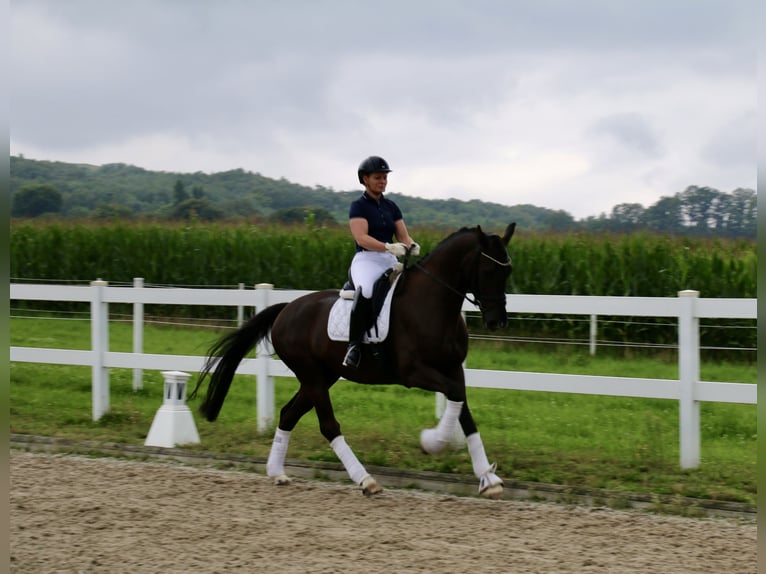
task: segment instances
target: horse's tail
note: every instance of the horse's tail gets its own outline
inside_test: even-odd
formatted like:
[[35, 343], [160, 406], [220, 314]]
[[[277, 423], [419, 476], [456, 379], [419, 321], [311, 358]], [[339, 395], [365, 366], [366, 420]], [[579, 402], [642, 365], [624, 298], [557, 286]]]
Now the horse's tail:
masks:
[[215, 421], [221, 409], [237, 368], [242, 359], [263, 339], [268, 335], [274, 322], [287, 303], [280, 303], [266, 308], [252, 317], [237, 330], [221, 338], [210, 348], [206, 362], [198, 378], [196, 386], [188, 398], [193, 399], [205, 378], [210, 374], [210, 380], [205, 398], [198, 411], [209, 421]]

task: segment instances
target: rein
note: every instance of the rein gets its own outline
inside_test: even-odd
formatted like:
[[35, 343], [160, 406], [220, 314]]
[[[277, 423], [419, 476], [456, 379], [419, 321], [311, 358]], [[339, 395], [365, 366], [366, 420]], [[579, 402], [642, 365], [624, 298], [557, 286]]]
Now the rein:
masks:
[[[466, 300], [480, 309], [482, 308], [481, 301], [478, 296], [474, 297], [469, 297], [468, 293], [463, 293], [456, 289], [421, 265], [419, 261], [409, 266], [409, 258], [410, 256], [409, 249], [405, 255], [404, 264], [404, 269], [417, 268], [438, 283], [457, 295]], [[502, 262], [494, 258], [481, 250], [477, 256], [481, 255], [489, 259], [493, 262], [503, 267], [511, 266], [510, 257], [507, 262]], [[505, 296], [500, 297], [484, 297], [488, 300], [504, 300]]]
[[475, 298], [469, 297], [468, 293], [462, 293], [437, 276], [432, 273], [418, 262], [416, 262], [407, 269], [416, 268], [423, 272], [435, 281], [457, 295], [481, 309], [481, 302]]

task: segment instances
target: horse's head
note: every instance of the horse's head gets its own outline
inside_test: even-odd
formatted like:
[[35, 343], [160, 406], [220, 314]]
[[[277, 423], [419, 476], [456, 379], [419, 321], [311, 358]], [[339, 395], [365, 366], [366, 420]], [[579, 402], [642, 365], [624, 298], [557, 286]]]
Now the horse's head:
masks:
[[470, 289], [479, 306], [485, 326], [491, 330], [507, 326], [506, 298], [505, 291], [508, 278], [512, 270], [512, 264], [507, 248], [516, 226], [515, 222], [508, 225], [503, 236], [485, 234], [477, 227], [480, 245], [476, 256], [475, 271], [471, 279]]
[[[413, 264], [418, 269], [447, 290], [442, 293], [452, 299], [452, 304], [461, 304], [464, 298], [477, 305], [480, 309], [484, 323], [492, 331], [507, 324], [505, 287], [512, 270], [511, 260], [507, 250], [508, 244], [515, 230], [516, 224], [511, 222], [506, 229], [503, 238], [497, 235], [484, 233], [479, 226], [472, 228], [464, 227], [443, 240], [439, 245], [420, 262]], [[469, 292], [473, 294], [473, 299], [467, 296]]]

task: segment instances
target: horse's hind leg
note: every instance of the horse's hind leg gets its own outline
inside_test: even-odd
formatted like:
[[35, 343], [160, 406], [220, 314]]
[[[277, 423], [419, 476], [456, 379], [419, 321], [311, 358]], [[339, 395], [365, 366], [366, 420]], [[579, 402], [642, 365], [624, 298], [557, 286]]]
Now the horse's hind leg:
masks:
[[349, 476], [353, 482], [361, 486], [365, 495], [373, 495], [383, 490], [360, 462], [346, 442], [340, 430], [340, 426], [334, 415], [333, 409], [329, 394], [329, 387], [318, 385], [312, 388], [311, 394], [320, 425], [320, 431], [329, 442], [336, 455], [343, 464]]
[[284, 465], [291, 432], [301, 417], [313, 407], [313, 403], [306, 395], [301, 388], [281, 410], [279, 423], [275, 433], [266, 467], [268, 477], [273, 478], [276, 485], [285, 485], [290, 483], [289, 477], [285, 474]]

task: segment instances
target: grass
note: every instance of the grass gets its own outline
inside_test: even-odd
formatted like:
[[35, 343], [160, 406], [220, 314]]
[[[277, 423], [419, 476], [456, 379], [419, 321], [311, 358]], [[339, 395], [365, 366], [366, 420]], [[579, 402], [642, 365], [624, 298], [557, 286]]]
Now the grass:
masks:
[[[500, 474], [507, 479], [752, 503], [756, 501], [756, 405], [703, 403], [701, 407], [701, 466], [694, 470], [679, 469], [678, 406], [675, 401], [537, 392], [469, 389], [468, 398], [491, 461], [497, 461]], [[130, 369], [111, 370], [111, 411], [97, 422], [91, 420], [90, 368], [12, 362], [10, 393], [10, 432], [142, 445], [161, 400], [163, 381], [158, 371], [144, 371], [144, 389], [134, 393]], [[395, 386], [367, 387], [341, 380], [332, 390], [335, 411], [347, 440], [364, 464], [471, 474], [471, 463], [465, 448], [434, 457], [421, 453], [418, 442], [420, 430], [435, 423], [433, 394]], [[676, 359], [670, 356], [620, 357], [603, 353], [591, 358], [586, 349], [559, 348], [542, 352], [515, 345], [474, 341], [466, 366], [478, 368], [664, 378], [677, 377]], [[237, 376], [217, 423], [209, 423], [193, 412], [201, 439], [200, 450], [266, 457], [273, 432], [258, 434], [255, 423], [256, 402], [255, 377]], [[42, 319], [11, 319], [11, 345], [89, 349], [89, 322]], [[202, 354], [222, 332], [209, 329], [148, 325], [144, 334], [144, 351], [154, 353]], [[292, 435], [288, 457], [315, 460], [337, 461], [334, 454], [320, 433], [313, 411], [301, 420]], [[755, 364], [704, 361], [701, 379], [756, 383]], [[116, 351], [129, 351], [133, 342], [129, 323], [110, 323], [110, 348]], [[275, 387], [277, 411], [297, 389], [296, 379], [278, 377]]]

